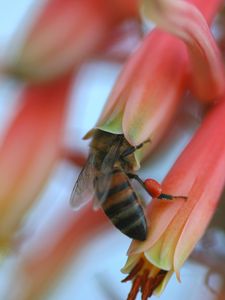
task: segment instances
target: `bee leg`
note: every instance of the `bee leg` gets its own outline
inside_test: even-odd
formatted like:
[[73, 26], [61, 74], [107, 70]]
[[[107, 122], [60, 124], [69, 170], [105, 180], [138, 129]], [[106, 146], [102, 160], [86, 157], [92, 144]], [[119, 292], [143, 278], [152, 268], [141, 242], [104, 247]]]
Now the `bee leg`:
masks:
[[125, 150], [125, 151], [121, 153], [120, 158], [122, 159], [127, 156], [131, 155], [133, 153], [137, 150], [143, 147], [144, 144], [150, 142], [150, 139], [147, 140], [136, 146], [131, 146]]
[[126, 173], [126, 174], [130, 179], [134, 179], [139, 182], [144, 189], [149, 193], [145, 185], [145, 184], [141, 178], [136, 174], [130, 173]]
[[176, 196], [168, 194], [166, 194], [162, 193], [162, 188], [161, 184], [156, 181], [157, 180], [151, 179], [146, 179], [144, 183], [145, 187], [148, 192], [153, 198], [169, 200], [173, 200], [177, 198], [182, 198], [186, 200], [187, 200], [187, 197], [185, 196]]
[[187, 197], [185, 196], [176, 196], [162, 193], [162, 188], [160, 184], [156, 180], [152, 179], [148, 179], [143, 182], [140, 177], [136, 174], [129, 173], [127, 174], [129, 178], [137, 180], [147, 192], [151, 197], [159, 199], [169, 200], [173, 200], [177, 198], [181, 198], [185, 200], [187, 200]]
[[189, 199], [188, 198], [187, 196], [176, 196], [168, 194], [161, 193], [158, 197], [156, 197], [157, 199], [172, 200], [181, 198], [185, 200]]

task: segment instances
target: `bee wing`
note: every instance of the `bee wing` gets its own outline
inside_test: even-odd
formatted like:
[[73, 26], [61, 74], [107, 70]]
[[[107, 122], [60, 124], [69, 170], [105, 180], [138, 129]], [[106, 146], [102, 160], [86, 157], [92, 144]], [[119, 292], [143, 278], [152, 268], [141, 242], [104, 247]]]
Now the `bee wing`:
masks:
[[94, 155], [90, 154], [86, 163], [86, 164], [79, 175], [77, 180], [73, 188], [70, 198], [70, 203], [71, 207], [75, 210], [77, 210], [84, 205], [90, 201], [93, 197], [95, 192], [94, 189], [94, 184], [93, 182], [95, 177], [96, 171], [93, 164], [94, 160]]
[[107, 154], [103, 160], [102, 164], [101, 165], [101, 173], [103, 174], [107, 174], [111, 172], [115, 163], [119, 158], [120, 154], [120, 147], [123, 141], [123, 138], [120, 136], [119, 136], [115, 138], [114, 142], [111, 147]]
[[106, 200], [109, 189], [111, 184], [113, 172], [113, 167], [120, 154], [119, 152], [122, 141], [121, 138], [117, 138], [107, 154], [104, 159], [101, 166], [100, 173], [101, 175], [96, 177], [95, 181], [94, 183], [96, 192], [98, 196], [99, 197], [95, 197], [93, 207], [94, 205], [94, 209], [98, 209], [104, 202]]

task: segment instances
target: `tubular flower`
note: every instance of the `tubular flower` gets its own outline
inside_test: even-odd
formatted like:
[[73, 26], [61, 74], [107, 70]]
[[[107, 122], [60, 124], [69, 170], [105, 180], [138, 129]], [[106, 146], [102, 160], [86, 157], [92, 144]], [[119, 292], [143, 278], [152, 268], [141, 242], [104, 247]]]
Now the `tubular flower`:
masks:
[[[204, 17], [195, 5], [194, 5], [196, 1], [192, 1], [194, 4], [186, 1], [175, 0], [143, 0], [142, 10], [144, 14], [152, 19], [158, 26], [180, 38], [186, 43], [191, 64], [191, 87], [193, 92], [201, 99], [209, 101], [222, 96], [225, 90], [225, 80], [224, 67], [220, 53], [216, 43], [213, 38]], [[216, 1], [217, 6], [221, 2], [223, 1]], [[206, 6], [209, 4], [204, 1], [204, 5]]]
[[1, 185], [0, 194], [0, 245], [1, 249], [8, 246], [26, 211], [41, 189], [51, 172], [60, 154], [62, 144], [62, 140], [69, 88], [71, 83], [71, 76], [67, 76], [58, 81], [56, 85], [49, 84], [42, 87], [34, 86], [26, 87], [21, 97], [21, 107], [6, 134], [0, 149], [0, 181]]
[[[188, 82], [188, 60], [186, 48], [182, 41], [157, 29], [151, 32], [144, 40], [136, 51], [130, 58], [121, 73], [114, 87], [98, 123], [96, 127], [109, 132], [116, 133], [123, 133], [130, 144], [137, 145], [146, 140], [150, 137], [151, 141], [148, 152], [154, 147], [162, 137], [174, 116], [180, 101]], [[218, 3], [212, 0], [207, 2], [211, 9], [205, 9], [205, 3], [199, 3], [199, 9], [202, 9], [207, 20], [210, 21], [218, 8]]]
[[121, 1], [114, 1], [114, 2], [98, 0], [80, 0], [76, 1], [70, 0], [48, 0], [39, 10], [29, 28], [25, 37], [19, 43], [15, 48], [15, 41], [13, 41], [13, 53], [11, 50], [11, 55], [6, 54], [4, 68], [6, 73], [30, 80], [37, 81], [41, 81], [54, 78], [76, 67], [86, 59], [95, 53], [106, 39], [113, 26], [124, 19], [131, 17], [138, 16], [138, 11], [137, 0], [119, 2]]
[[[29, 242], [29, 247], [23, 249], [17, 254], [16, 259], [10, 280], [9, 285], [10, 290], [6, 290], [5, 294], [8, 300], [18, 299], [19, 300], [42, 299], [43, 296], [47, 294], [63, 271], [68, 265], [74, 257], [74, 255], [77, 255], [84, 245], [91, 240], [91, 238], [106, 229], [109, 223], [102, 211], [94, 212], [90, 204], [89, 206], [76, 213], [69, 211], [63, 211], [61, 207], [54, 219], [48, 222], [48, 228], [33, 236]], [[43, 245], [40, 241], [47, 241], [49, 241]], [[62, 225], [59, 228], [58, 224]], [[14, 286], [13, 290], [10, 288]]]
[[[179, 280], [179, 270], [204, 232], [217, 206], [225, 181], [225, 102], [223, 102], [212, 109], [205, 118], [201, 126], [189, 144], [180, 156], [165, 179], [162, 186], [164, 192], [172, 194], [178, 193], [188, 196], [187, 201], [180, 200], [172, 201], [160, 201], [154, 198], [147, 212], [150, 225], [147, 239], [143, 243], [135, 241], [130, 245], [128, 261], [123, 271], [130, 274], [127, 279], [133, 279], [133, 284], [131, 295], [129, 299], [136, 299], [132, 295], [137, 293], [140, 287], [142, 287], [142, 281], [149, 282], [146, 288], [146, 294], [142, 288], [143, 299], [147, 299], [153, 291], [156, 293], [162, 291], [173, 272], [175, 272]], [[145, 273], [148, 273], [148, 281], [144, 280]]]
[[[151, 136], [151, 148], [155, 145], [161, 137], [174, 115], [185, 87], [186, 77], [186, 52], [182, 42], [158, 30], [157, 29], [145, 38], [138, 50], [132, 55], [119, 77], [114, 87], [97, 125], [100, 129], [114, 133], [123, 133], [130, 144], [136, 145], [146, 140]], [[167, 55], [163, 54], [167, 48]]]

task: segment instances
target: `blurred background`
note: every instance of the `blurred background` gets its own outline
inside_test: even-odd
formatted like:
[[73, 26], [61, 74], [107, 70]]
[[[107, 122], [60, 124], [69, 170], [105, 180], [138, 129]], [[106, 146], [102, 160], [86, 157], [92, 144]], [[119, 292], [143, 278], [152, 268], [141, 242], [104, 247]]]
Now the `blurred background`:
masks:
[[[27, 299], [56, 300], [88, 299], [105, 300], [122, 300], [126, 298], [130, 288], [130, 283], [124, 284], [119, 283], [123, 278], [120, 270], [126, 260], [125, 254], [131, 241], [122, 235], [103, 218], [102, 224], [93, 233], [86, 236], [84, 229], [80, 234], [84, 236], [82, 243], [73, 234], [73, 226], [79, 226], [75, 235], [88, 219], [89, 213], [84, 212], [80, 222], [72, 226], [77, 213], [72, 210], [69, 204], [69, 196], [81, 167], [73, 164], [73, 157], [64, 156], [56, 163], [46, 183], [24, 216], [13, 239], [13, 250], [2, 254], [2, 262], [0, 268], [0, 300], [23, 300]], [[69, 94], [69, 104], [66, 111], [66, 123], [63, 138], [64, 148], [70, 153], [76, 152], [87, 155], [88, 151], [88, 142], [82, 140], [83, 135], [94, 126], [100, 114], [104, 104], [127, 56], [137, 46], [142, 34], [135, 26], [126, 23], [123, 28], [134, 27], [125, 42], [119, 42], [113, 51], [114, 55], [97, 55], [85, 62], [73, 76], [73, 86]], [[224, 208], [220, 207], [207, 234], [198, 245], [192, 256], [181, 270], [182, 283], [178, 283], [174, 276], [160, 299], [207, 299], [225, 299], [221, 291], [224, 287], [225, 269], [225, 235]], [[140, 171], [140, 176], [144, 178], [151, 177], [161, 181], [193, 134], [200, 124], [202, 113], [202, 107], [186, 95], [173, 126], [158, 148], [143, 166]], [[29, 13], [30, 9], [38, 11], [45, 1], [38, 4], [31, 0], [25, 0], [17, 1], [0, 1], [0, 62], [3, 53], [14, 47], [13, 39], [18, 39], [18, 27], [29, 28], [33, 15]], [[20, 97], [27, 85], [26, 81], [2, 76], [0, 80], [0, 140], [3, 144], [5, 135], [11, 123], [20, 109]], [[41, 280], [46, 261], [55, 255], [56, 259], [53, 264], [57, 263], [64, 254], [67, 258], [60, 266], [56, 275], [54, 269], [48, 271], [48, 275]], [[41, 284], [32, 290], [36, 280]], [[225, 201], [225, 193], [221, 200], [221, 206]], [[63, 245], [65, 234], [67, 242]], [[46, 268], [50, 269], [51, 265], [46, 264]], [[40, 289], [44, 292], [36, 293]], [[69, 242], [74, 238], [74, 243]], [[67, 251], [70, 246], [72, 251]], [[70, 227], [71, 233], [67, 232]]]

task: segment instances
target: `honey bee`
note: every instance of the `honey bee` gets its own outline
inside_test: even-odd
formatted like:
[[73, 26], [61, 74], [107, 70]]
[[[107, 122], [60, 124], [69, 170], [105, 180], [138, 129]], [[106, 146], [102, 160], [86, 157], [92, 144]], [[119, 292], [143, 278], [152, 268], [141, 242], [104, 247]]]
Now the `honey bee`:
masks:
[[75, 184], [72, 192], [70, 201], [71, 205], [74, 209], [78, 209], [93, 198], [94, 209], [102, 208], [115, 227], [130, 238], [137, 240], [144, 241], [147, 237], [147, 223], [142, 202], [140, 198], [135, 191], [131, 183], [131, 179], [137, 180], [148, 193], [155, 198], [171, 200], [175, 198], [187, 198], [182, 196], [174, 196], [161, 193], [161, 185], [154, 180], [148, 178], [144, 183], [135, 172], [138, 168], [134, 153], [144, 145], [148, 140], [136, 146], [131, 146], [122, 134], [113, 134], [97, 129], [96, 128], [90, 146], [90, 153], [86, 164], [82, 170]]
[[145, 216], [143, 207], [137, 194], [132, 187], [130, 179], [135, 177], [134, 170], [138, 167], [134, 156], [134, 152], [143, 146], [143, 143], [135, 147], [130, 145], [122, 134], [113, 134], [96, 129], [90, 147], [90, 153], [86, 164], [82, 170], [76, 182], [72, 192], [70, 201], [73, 208], [77, 209], [93, 198], [95, 210], [101, 206], [105, 213], [114, 225], [123, 233], [132, 239], [145, 240], [147, 236], [147, 222]]

